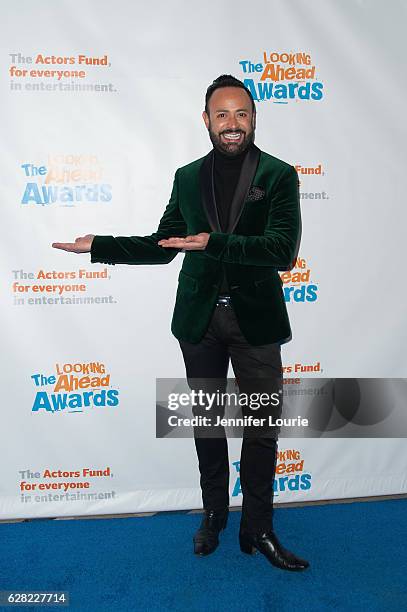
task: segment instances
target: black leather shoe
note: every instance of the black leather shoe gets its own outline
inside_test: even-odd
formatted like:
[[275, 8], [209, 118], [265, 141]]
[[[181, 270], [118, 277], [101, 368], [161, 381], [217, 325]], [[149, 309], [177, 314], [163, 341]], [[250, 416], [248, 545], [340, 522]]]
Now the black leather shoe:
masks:
[[194, 553], [201, 556], [208, 555], [215, 551], [219, 543], [219, 532], [226, 527], [229, 511], [226, 507], [223, 511], [205, 510], [201, 524], [193, 539], [194, 545]]
[[268, 560], [271, 564], [281, 569], [293, 571], [300, 571], [309, 567], [309, 563], [305, 560], [298, 557], [291, 552], [287, 550], [281, 545], [273, 531], [269, 530], [254, 534], [240, 530], [239, 539], [241, 551], [248, 554], [254, 554], [256, 550], [262, 553]]

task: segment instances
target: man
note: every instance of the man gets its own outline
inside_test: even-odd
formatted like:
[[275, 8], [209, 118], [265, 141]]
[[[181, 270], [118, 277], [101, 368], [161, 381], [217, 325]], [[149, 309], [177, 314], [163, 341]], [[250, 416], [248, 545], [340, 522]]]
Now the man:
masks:
[[[289, 268], [297, 254], [300, 232], [300, 220], [297, 173], [292, 166], [259, 150], [254, 144], [256, 113], [253, 98], [242, 82], [229, 75], [222, 75], [208, 87], [203, 118], [214, 148], [209, 154], [177, 170], [170, 199], [156, 232], [149, 236], [116, 237], [87, 235], [76, 239], [75, 243], [53, 243], [54, 247], [78, 253], [91, 252], [91, 262], [114, 264], [148, 264], [169, 263], [180, 251], [185, 252], [178, 288], [171, 329], [182, 349], [188, 380], [206, 380], [209, 387], [214, 381], [224, 387], [230, 358], [241, 391], [257, 380], [263, 389], [275, 389], [282, 375], [280, 343], [290, 338], [291, 332], [278, 270]], [[282, 569], [298, 571], [308, 567], [308, 563], [286, 550], [279, 542], [272, 527], [273, 485], [278, 444], [270, 431], [258, 436], [253, 431], [242, 440], [240, 475], [243, 498], [241, 525], [239, 534], [241, 551], [249, 553], [260, 551], [274, 565]], [[218, 428], [217, 435], [204, 435], [195, 428], [194, 435], [200, 470], [204, 517], [194, 539], [194, 553], [201, 555], [211, 554], [218, 545], [220, 532], [227, 524], [229, 500], [229, 472], [227, 439]]]

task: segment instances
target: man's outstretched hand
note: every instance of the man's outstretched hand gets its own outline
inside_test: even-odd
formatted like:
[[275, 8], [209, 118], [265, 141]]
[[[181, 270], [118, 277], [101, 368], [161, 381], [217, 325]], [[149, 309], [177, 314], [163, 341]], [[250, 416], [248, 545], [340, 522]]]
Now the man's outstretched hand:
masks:
[[176, 248], [184, 250], [205, 250], [206, 247], [209, 240], [210, 234], [203, 232], [196, 235], [190, 235], [185, 238], [173, 237], [166, 239], [161, 240], [157, 243], [160, 246], [168, 248]]
[[[159, 241], [158, 245], [168, 248], [176, 248], [184, 250], [203, 250], [206, 248], [210, 234], [202, 232], [196, 235], [187, 236], [186, 238], [173, 237]], [[74, 243], [62, 243], [58, 242], [52, 243], [52, 247], [63, 250], [76, 253], [86, 253], [90, 252], [92, 243], [95, 236], [91, 234], [89, 234], [82, 237], [77, 237]]]
[[58, 242], [52, 243], [52, 247], [63, 250], [76, 253], [86, 253], [90, 252], [92, 243], [95, 236], [91, 234], [89, 234], [82, 237], [77, 237], [74, 243], [60, 243]]

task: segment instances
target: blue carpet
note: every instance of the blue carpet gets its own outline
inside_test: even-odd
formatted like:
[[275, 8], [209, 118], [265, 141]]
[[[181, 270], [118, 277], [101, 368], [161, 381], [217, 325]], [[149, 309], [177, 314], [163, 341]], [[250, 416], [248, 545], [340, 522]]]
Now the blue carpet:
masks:
[[[244, 611], [248, 610], [273, 611], [359, 610], [388, 612], [407, 608], [406, 552], [407, 532], [406, 518], [407, 500], [388, 501], [279, 509], [275, 511], [276, 529], [283, 544], [311, 562], [311, 568], [303, 573], [289, 573], [273, 568], [261, 554], [251, 556], [240, 553], [237, 540], [240, 512], [231, 512], [227, 530], [222, 533], [220, 547], [211, 556], [200, 558], [192, 554], [192, 536], [202, 516], [180, 513], [162, 513], [146, 518], [97, 519], [61, 521], [39, 520], [23, 523], [0, 525], [0, 590], [66, 590], [70, 591], [71, 605], [65, 610], [114, 611]], [[25, 610], [40, 609], [31, 606]]]

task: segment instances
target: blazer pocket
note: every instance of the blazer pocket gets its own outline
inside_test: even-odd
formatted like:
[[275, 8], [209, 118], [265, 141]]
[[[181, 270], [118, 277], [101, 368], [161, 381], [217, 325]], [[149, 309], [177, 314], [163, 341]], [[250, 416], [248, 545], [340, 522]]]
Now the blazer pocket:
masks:
[[178, 281], [178, 287], [180, 291], [184, 292], [188, 292], [195, 293], [197, 290], [197, 281], [194, 277], [190, 276], [181, 270], [179, 274]]
[[272, 297], [277, 295], [281, 295], [282, 291], [281, 279], [277, 273], [260, 280], [255, 281], [256, 291], [257, 294]]

